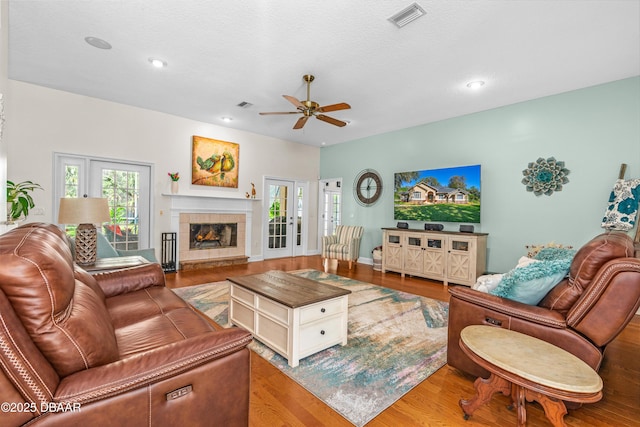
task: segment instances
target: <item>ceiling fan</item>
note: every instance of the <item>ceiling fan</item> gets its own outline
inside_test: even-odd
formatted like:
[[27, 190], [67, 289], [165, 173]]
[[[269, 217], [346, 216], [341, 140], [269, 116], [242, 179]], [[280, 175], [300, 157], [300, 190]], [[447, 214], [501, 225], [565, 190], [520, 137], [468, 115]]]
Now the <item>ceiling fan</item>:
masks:
[[303, 114], [303, 116], [299, 118], [293, 127], [293, 129], [301, 129], [310, 117], [314, 116], [320, 120], [333, 125], [341, 127], [345, 126], [347, 123], [329, 116], [322, 114], [328, 112], [349, 109], [351, 108], [349, 104], [345, 103], [340, 103], [322, 106], [315, 102], [310, 100], [310, 83], [314, 80], [314, 76], [308, 74], [303, 76], [303, 80], [307, 83], [307, 101], [300, 101], [293, 96], [283, 95], [283, 97], [293, 104], [297, 109], [297, 111], [283, 112], [260, 112], [259, 115], [292, 114]]

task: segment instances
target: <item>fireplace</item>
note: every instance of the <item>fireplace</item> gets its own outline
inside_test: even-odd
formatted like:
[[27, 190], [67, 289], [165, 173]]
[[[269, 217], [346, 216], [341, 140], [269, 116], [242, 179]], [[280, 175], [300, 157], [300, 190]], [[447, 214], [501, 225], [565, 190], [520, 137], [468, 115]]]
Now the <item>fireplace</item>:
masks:
[[180, 269], [186, 270], [198, 268], [242, 263], [246, 263], [248, 258], [246, 254], [246, 214], [212, 213], [190, 213], [184, 212], [179, 214], [179, 229], [178, 233]]
[[215, 248], [220, 248], [237, 247], [237, 223], [196, 223], [190, 225], [189, 250], [199, 250]]

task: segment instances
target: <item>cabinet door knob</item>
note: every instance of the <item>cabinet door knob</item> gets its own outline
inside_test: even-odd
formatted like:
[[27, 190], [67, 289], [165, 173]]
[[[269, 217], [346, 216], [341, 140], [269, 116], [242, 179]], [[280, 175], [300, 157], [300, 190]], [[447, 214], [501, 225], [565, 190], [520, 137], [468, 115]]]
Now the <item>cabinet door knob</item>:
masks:
[[325, 335], [325, 331], [323, 330], [321, 330], [320, 333], [321, 335]]
[[326, 311], [326, 309], [325, 308], [321, 308], [320, 312], [321, 310], [321, 313], [325, 313]]

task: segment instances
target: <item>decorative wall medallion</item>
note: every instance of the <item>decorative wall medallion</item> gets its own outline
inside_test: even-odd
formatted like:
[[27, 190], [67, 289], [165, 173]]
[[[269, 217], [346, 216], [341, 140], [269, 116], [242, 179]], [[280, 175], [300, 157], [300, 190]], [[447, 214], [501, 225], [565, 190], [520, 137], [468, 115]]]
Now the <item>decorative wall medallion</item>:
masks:
[[527, 169], [523, 170], [524, 177], [522, 183], [526, 186], [526, 190], [533, 193], [537, 196], [542, 194], [546, 195], [550, 195], [555, 191], [561, 191], [564, 184], [569, 182], [567, 175], [571, 172], [565, 166], [564, 161], [557, 161], [553, 156], [546, 159], [539, 158], [534, 162], [529, 163]]

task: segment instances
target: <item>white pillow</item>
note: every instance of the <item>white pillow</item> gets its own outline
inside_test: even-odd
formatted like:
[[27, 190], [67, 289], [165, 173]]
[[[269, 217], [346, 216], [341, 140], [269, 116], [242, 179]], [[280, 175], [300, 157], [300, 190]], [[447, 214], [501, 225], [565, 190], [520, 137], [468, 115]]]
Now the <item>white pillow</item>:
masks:
[[[496, 288], [500, 282], [504, 274], [489, 274], [487, 275], [483, 275], [478, 277], [476, 282], [471, 288], [478, 291], [487, 293]], [[523, 256], [518, 260], [518, 263], [515, 268], [521, 268], [526, 266], [540, 261]]]
[[487, 275], [478, 276], [476, 284], [472, 285], [472, 289], [487, 293], [491, 290], [495, 288], [500, 282], [502, 278], [503, 274], [491, 274]]

